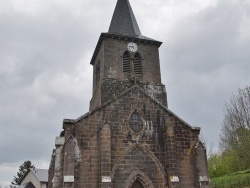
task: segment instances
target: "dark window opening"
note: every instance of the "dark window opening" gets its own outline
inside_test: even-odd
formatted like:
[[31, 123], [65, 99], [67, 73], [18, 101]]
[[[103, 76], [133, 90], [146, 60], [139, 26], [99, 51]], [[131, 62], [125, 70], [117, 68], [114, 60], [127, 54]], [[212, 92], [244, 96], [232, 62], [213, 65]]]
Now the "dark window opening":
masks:
[[131, 63], [130, 58], [131, 60], [130, 55], [130, 54], [127, 50], [125, 53], [124, 51], [123, 58], [123, 72], [131, 72]]
[[131, 115], [129, 122], [130, 126], [130, 127], [133, 131], [138, 132], [142, 130], [143, 126], [143, 125], [142, 121], [138, 112], [133, 112]]
[[136, 180], [132, 186], [131, 188], [144, 188], [144, 187], [140, 181]]
[[142, 70], [141, 63], [141, 57], [140, 53], [137, 52], [134, 56], [134, 73], [137, 74], [141, 74]]
[[126, 51], [125, 51], [123, 55], [123, 72], [125, 73], [129, 73], [133, 71], [134, 74], [142, 74], [142, 59], [140, 53], [138, 53], [138, 52], [133, 55], [134, 56], [132, 59], [130, 52]]

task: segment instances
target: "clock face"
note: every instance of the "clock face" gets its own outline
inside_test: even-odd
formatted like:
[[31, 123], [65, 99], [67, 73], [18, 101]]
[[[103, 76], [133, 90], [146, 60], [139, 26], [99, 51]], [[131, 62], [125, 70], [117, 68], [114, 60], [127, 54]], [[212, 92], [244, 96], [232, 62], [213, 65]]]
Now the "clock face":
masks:
[[129, 51], [134, 52], [136, 52], [138, 48], [136, 44], [132, 42], [130, 42], [127, 47]]

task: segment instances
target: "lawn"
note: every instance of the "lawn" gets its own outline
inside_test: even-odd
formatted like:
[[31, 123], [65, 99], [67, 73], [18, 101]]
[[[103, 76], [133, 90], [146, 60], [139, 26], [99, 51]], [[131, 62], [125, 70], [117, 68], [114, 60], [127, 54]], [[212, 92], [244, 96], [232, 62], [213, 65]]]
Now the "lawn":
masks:
[[232, 174], [219, 177], [213, 178], [211, 179], [212, 183], [212, 188], [250, 188], [250, 169], [248, 170], [237, 172]]

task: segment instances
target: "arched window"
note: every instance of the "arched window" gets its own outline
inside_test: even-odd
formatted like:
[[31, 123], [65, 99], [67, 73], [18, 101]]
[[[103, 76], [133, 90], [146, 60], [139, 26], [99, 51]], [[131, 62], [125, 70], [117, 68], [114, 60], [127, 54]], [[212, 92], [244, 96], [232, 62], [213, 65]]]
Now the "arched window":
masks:
[[65, 151], [64, 158], [64, 174], [68, 176], [73, 176], [74, 174], [74, 165], [68, 165], [70, 164], [74, 164], [75, 160], [75, 142], [72, 136], [70, 134], [70, 136], [67, 140], [64, 146], [64, 153]]
[[125, 51], [123, 55], [123, 72], [131, 72], [131, 68], [130, 53], [127, 51]]
[[133, 188], [144, 188], [144, 187], [140, 181], [136, 180], [132, 186], [130, 187]]
[[134, 56], [134, 73], [137, 74], [141, 74], [142, 72], [141, 60], [141, 56], [140, 53], [137, 52]]

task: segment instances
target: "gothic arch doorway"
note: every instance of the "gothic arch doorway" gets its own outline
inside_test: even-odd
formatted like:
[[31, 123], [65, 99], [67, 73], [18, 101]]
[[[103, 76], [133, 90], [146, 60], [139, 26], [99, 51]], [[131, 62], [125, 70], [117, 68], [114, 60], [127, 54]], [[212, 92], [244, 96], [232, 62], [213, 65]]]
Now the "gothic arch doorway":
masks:
[[144, 188], [144, 187], [140, 181], [136, 180], [131, 187], [132, 188]]

